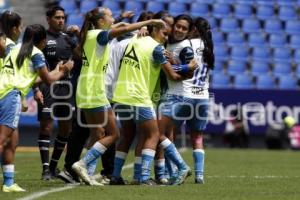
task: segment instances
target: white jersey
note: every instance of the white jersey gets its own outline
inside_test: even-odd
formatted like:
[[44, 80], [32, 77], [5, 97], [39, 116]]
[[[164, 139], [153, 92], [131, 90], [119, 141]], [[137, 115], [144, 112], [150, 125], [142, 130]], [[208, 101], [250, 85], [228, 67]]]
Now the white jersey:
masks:
[[[173, 81], [169, 79], [167, 79], [168, 88], [166, 94], [176, 95], [183, 96], [184, 92], [183, 87], [183, 82], [181, 81]], [[181, 51], [184, 47], [191, 46], [190, 41], [186, 39], [180, 42], [172, 44], [168, 44], [167, 46], [167, 50], [169, 50], [177, 60], [181, 60], [179, 59], [179, 55]]]
[[209, 94], [208, 90], [209, 86], [209, 79], [208, 70], [209, 70], [206, 65], [203, 61], [203, 55], [204, 45], [203, 41], [199, 38], [195, 39], [190, 39], [190, 44], [193, 49], [194, 53], [194, 58], [196, 59], [198, 66], [195, 70], [192, 78], [183, 81], [183, 96], [190, 98], [197, 99], [207, 99], [209, 98]]
[[105, 81], [106, 91], [106, 95], [109, 100], [111, 100], [112, 99], [115, 87], [118, 77], [119, 73], [120, 61], [131, 38], [127, 38], [120, 41], [119, 42], [116, 38], [112, 40], [110, 44], [110, 54], [108, 66], [106, 73]]

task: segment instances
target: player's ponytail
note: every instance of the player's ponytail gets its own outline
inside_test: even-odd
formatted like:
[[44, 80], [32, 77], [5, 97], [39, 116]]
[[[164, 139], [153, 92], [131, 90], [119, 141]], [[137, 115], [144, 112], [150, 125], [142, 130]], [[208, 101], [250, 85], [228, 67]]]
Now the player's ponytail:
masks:
[[30, 58], [33, 48], [34, 45], [38, 45], [41, 41], [46, 39], [46, 31], [44, 27], [42, 25], [38, 24], [33, 24], [35, 25], [29, 25], [25, 30], [22, 42], [21, 48], [17, 57], [16, 62], [18, 68], [20, 68], [23, 64], [23, 63], [26, 58]]
[[214, 67], [215, 58], [214, 53], [213, 46], [214, 48], [212, 37], [211, 29], [208, 21], [205, 19], [201, 17], [199, 17], [195, 19], [194, 25], [196, 28], [198, 32], [200, 37], [202, 40], [204, 44], [203, 57], [204, 62], [208, 65], [209, 69], [213, 69]]
[[98, 20], [104, 16], [104, 12], [106, 8], [102, 7], [98, 7], [86, 13], [82, 28], [81, 29], [79, 39], [79, 48], [77, 54], [78, 52], [78, 54], [80, 58], [83, 52], [83, 48], [86, 38], [88, 30], [96, 29], [95, 28]]

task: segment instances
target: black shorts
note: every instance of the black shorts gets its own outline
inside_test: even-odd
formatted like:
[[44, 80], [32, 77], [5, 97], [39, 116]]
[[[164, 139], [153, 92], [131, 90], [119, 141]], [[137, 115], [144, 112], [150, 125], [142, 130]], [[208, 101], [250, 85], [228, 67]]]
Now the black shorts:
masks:
[[38, 104], [38, 120], [47, 120], [54, 119], [63, 120], [63, 118], [70, 118], [74, 113], [73, 114], [75, 103], [75, 95], [70, 81], [69, 80], [67, 84], [64, 80], [64, 82], [57, 82], [51, 87], [45, 84], [44, 83], [39, 86], [39, 88], [43, 95], [44, 99], [44, 105]]

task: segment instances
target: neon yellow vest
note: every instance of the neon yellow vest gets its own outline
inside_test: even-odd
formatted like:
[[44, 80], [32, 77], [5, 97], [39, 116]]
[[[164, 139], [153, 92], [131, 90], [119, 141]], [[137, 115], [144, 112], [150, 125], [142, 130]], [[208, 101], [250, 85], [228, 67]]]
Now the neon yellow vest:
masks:
[[78, 82], [76, 96], [76, 103], [79, 108], [95, 108], [109, 104], [109, 102], [106, 97], [105, 92], [105, 84], [104, 79], [108, 63], [109, 55], [109, 45], [103, 46], [98, 45], [97, 40], [97, 35], [103, 30], [90, 30], [87, 34], [86, 40], [84, 44], [82, 59], [83, 61], [81, 70]]
[[124, 55], [122, 59], [121, 66], [113, 98], [113, 101], [116, 102], [128, 105], [143, 107], [153, 107], [153, 103], [151, 99], [152, 95], [157, 83], [161, 69], [160, 64], [154, 63], [153, 58], [153, 52], [155, 48], [159, 43], [149, 36], [141, 38], [135, 38], [129, 43]]
[[11, 90], [16, 89], [20, 91], [22, 96], [26, 96], [29, 92], [37, 77], [38, 77], [38, 73], [32, 67], [31, 57], [38, 53], [43, 54], [38, 48], [34, 47], [30, 57], [25, 59], [22, 66], [18, 68], [16, 63], [16, 59], [20, 50], [21, 45], [19, 45], [14, 48], [11, 51], [6, 57], [4, 61], [4, 65], [0, 70], [0, 99], [2, 98], [11, 91]]
[[[11, 39], [7, 37], [6, 39], [5, 46], [6, 47], [11, 44], [15, 45], [15, 42], [11, 40]], [[2, 58], [0, 58], [0, 69], [3, 65], [4, 59]]]

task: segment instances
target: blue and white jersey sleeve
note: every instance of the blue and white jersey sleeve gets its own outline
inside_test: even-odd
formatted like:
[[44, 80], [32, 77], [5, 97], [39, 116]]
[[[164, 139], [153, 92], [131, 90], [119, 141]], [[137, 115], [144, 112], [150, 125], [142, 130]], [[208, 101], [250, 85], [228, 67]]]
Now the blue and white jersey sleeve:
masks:
[[110, 31], [102, 31], [98, 34], [97, 39], [97, 43], [102, 46], [104, 46], [108, 44], [111, 39], [109, 35], [110, 35]]
[[8, 55], [13, 47], [16, 45], [14, 44], [10, 44], [6, 46], [5, 51], [5, 55]]
[[167, 63], [167, 60], [164, 54], [164, 47], [161, 45], [157, 45], [159, 46], [156, 46], [154, 50], [152, 55], [153, 57], [154, 62], [162, 65], [163, 64]]
[[33, 69], [36, 70], [40, 69], [41, 68], [46, 66], [45, 58], [43, 54], [39, 53], [36, 54], [31, 57], [32, 65]]

